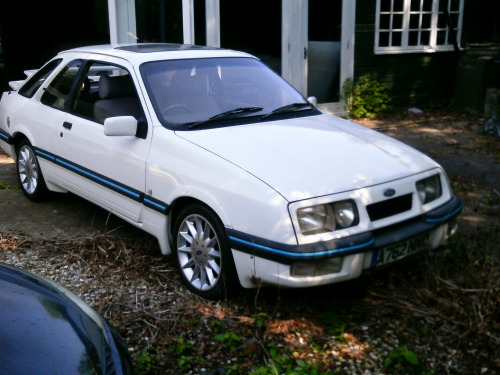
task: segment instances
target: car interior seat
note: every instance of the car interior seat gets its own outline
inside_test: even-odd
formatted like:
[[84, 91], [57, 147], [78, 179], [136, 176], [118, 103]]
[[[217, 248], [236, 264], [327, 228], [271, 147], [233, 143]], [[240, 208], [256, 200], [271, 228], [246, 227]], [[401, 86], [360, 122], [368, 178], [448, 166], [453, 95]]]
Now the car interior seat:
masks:
[[106, 118], [118, 116], [132, 116], [139, 120], [144, 114], [132, 80], [130, 75], [112, 76], [105, 75], [100, 78], [98, 87], [100, 99], [94, 104], [94, 119], [102, 124]]

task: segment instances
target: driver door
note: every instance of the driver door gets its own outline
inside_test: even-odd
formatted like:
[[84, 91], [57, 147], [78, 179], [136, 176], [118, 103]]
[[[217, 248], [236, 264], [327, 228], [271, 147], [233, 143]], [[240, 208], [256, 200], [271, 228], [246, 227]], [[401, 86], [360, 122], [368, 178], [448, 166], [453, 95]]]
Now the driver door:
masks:
[[[90, 61], [84, 66], [75, 86], [71, 101], [62, 115], [59, 124], [59, 129], [54, 140], [54, 151], [60, 161], [59, 177], [64, 187], [122, 217], [137, 223], [142, 221], [143, 198], [145, 187], [145, 171], [146, 161], [150, 146], [151, 132], [148, 128], [145, 113], [137, 92], [132, 68], [107, 62]], [[142, 133], [138, 132], [137, 136], [105, 136], [103, 123], [105, 119], [117, 116], [132, 116], [142, 123]]]

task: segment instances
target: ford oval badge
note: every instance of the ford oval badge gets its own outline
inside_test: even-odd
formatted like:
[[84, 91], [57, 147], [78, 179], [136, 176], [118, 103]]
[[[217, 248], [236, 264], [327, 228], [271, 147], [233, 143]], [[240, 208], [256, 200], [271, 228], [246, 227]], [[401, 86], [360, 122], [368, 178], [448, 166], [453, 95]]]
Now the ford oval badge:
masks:
[[384, 196], [387, 197], [391, 197], [395, 195], [396, 191], [393, 189], [388, 189], [384, 191]]

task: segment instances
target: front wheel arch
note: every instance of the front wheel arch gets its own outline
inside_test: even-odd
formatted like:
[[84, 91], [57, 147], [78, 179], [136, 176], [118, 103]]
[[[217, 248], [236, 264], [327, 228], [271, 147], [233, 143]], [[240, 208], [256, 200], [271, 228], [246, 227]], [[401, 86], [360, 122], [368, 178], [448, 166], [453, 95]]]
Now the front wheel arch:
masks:
[[[217, 212], [212, 206], [204, 201], [194, 197], [190, 196], [180, 196], [170, 203], [169, 212], [169, 220], [167, 230], [169, 243], [172, 247], [173, 243], [173, 236], [174, 224], [181, 210], [188, 205], [197, 204], [205, 207], [211, 211], [217, 216], [224, 226], [228, 225], [228, 219], [224, 211]], [[222, 208], [219, 206], [220, 210]], [[211, 203], [215, 204], [214, 202]]]

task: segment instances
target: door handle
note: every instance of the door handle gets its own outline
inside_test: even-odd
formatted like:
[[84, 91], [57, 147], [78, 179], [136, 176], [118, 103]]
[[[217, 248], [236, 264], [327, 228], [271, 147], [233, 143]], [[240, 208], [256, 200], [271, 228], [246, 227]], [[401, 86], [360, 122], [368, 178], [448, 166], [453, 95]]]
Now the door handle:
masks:
[[71, 130], [72, 126], [72, 123], [64, 121], [66, 122], [63, 123], [63, 127], [69, 130]]

